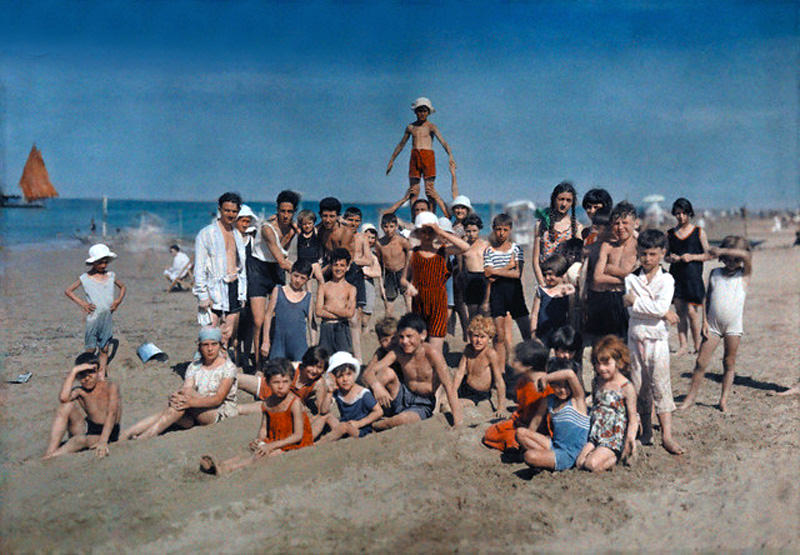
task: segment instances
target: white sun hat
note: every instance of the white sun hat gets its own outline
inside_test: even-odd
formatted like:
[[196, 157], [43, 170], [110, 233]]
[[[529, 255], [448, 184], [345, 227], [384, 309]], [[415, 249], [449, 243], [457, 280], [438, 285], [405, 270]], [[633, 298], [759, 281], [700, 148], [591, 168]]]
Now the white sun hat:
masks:
[[256, 215], [250, 207], [246, 204], [242, 204], [240, 208], [239, 212], [237, 216], [237, 219], [244, 217], [249, 217], [253, 220], [257, 219]]
[[428, 108], [431, 113], [436, 112], [432, 105], [431, 101], [426, 97], [419, 97], [413, 102], [411, 106], [412, 110], [415, 110], [420, 107], [424, 106]]
[[365, 233], [366, 231], [371, 230], [375, 232], [377, 235], [377, 229], [373, 224], [369, 223], [365, 223], [361, 225], [360, 230], [361, 233]]
[[102, 259], [107, 258], [115, 258], [118, 256], [110, 250], [107, 245], [101, 243], [97, 243], [99, 244], [92, 245], [89, 250], [89, 258], [85, 259], [87, 264], [92, 264]]
[[439, 221], [435, 214], [429, 211], [424, 211], [417, 214], [414, 223], [416, 229], [432, 224], [439, 224]]
[[354, 365], [356, 375], [355, 379], [359, 378], [361, 366], [361, 362], [348, 352], [344, 351], [339, 351], [330, 356], [326, 373], [332, 373], [337, 368], [346, 364]]
[[470, 200], [467, 196], [463, 195], [459, 195], [454, 198], [451, 206], [454, 207], [459, 206], [463, 206], [471, 210], [473, 209]]
[[453, 233], [454, 231], [452, 223], [448, 218], [444, 217], [440, 217], [438, 220], [438, 224], [440, 228], [444, 231], [449, 233]]

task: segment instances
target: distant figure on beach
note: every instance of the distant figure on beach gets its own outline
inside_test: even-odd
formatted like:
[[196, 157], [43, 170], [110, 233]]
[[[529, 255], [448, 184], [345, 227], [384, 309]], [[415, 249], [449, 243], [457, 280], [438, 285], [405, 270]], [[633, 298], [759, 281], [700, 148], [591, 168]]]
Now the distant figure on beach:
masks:
[[[429, 99], [421, 96], [412, 103], [412, 107], [417, 119], [406, 127], [403, 136], [393, 152], [387, 166], [386, 175], [390, 173], [395, 159], [403, 149], [409, 137], [412, 137], [412, 148], [409, 166], [409, 197], [412, 205], [420, 193], [420, 179], [424, 177], [426, 194], [429, 198], [436, 195], [434, 184], [436, 175], [435, 155], [433, 149], [433, 137], [438, 140], [449, 156], [449, 167], [454, 184], [456, 164], [449, 146], [440, 133], [437, 127], [428, 120], [429, 115], [435, 111]], [[452, 195], [456, 196], [457, 192]]]
[[[86, 314], [85, 348], [87, 352], [93, 353], [97, 352], [99, 364], [99, 374], [101, 381], [106, 378], [108, 355], [108, 347], [113, 335], [112, 314], [120, 305], [126, 294], [126, 286], [116, 278], [115, 273], [107, 271], [108, 266], [117, 255], [111, 251], [105, 244], [100, 243], [92, 246], [89, 250], [89, 256], [85, 262], [90, 268], [65, 290], [65, 294], [83, 309]], [[74, 292], [78, 287], [82, 287], [86, 295], [86, 300], [81, 300]], [[114, 299], [115, 287], [119, 289], [119, 295]]]
[[[100, 378], [98, 357], [91, 353], [83, 353], [75, 359], [75, 365], [66, 377], [59, 395], [60, 404], [53, 422], [48, 446], [43, 458], [49, 458], [90, 448], [95, 450], [95, 454], [98, 458], [108, 456], [108, 442], [117, 441], [119, 434], [119, 424], [122, 410], [118, 385], [114, 383]], [[70, 433], [70, 439], [60, 446], [65, 431]], [[77, 379], [79, 386], [73, 387]], [[82, 412], [86, 415], [84, 419]]]
[[[170, 246], [169, 250], [173, 257], [172, 265], [164, 270], [164, 275], [166, 279], [170, 284], [177, 279], [184, 277], [188, 273], [191, 262], [189, 256], [182, 252], [177, 244], [174, 244]], [[177, 290], [180, 290], [180, 284], [176, 283]]]
[[238, 320], [238, 315], [247, 296], [246, 256], [244, 240], [234, 225], [242, 204], [242, 199], [237, 193], [227, 192], [218, 198], [219, 218], [199, 231], [195, 241], [195, 276], [193, 292], [197, 298], [200, 311], [198, 319], [201, 324], [219, 326], [222, 331], [222, 344], [226, 347], [235, 330]]

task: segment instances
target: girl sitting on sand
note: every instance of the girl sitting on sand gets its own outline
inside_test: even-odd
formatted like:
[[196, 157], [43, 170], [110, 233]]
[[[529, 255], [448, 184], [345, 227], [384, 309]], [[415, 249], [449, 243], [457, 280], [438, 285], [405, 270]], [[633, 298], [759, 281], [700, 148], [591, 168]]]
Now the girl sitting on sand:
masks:
[[[571, 361], [564, 359], [553, 359], [553, 364], [549, 365], [546, 375], [539, 378], [538, 390], [542, 391], [549, 385], [554, 393], [546, 398], [546, 403], [540, 403], [528, 427], [517, 429], [517, 441], [524, 450], [524, 461], [533, 468], [544, 468], [559, 471], [572, 468], [587, 442], [589, 427], [589, 420], [583, 387], [571, 367]], [[546, 413], [550, 415], [553, 434], [552, 439], [536, 431]]]
[[743, 331], [743, 311], [747, 288], [752, 270], [750, 246], [745, 238], [737, 236], [727, 236], [723, 240], [720, 248], [710, 248], [709, 253], [713, 256], [718, 257], [724, 266], [710, 271], [706, 302], [706, 318], [703, 324], [703, 339], [693, 373], [690, 390], [680, 408], [685, 409], [692, 406], [702, 383], [705, 371], [720, 340], [724, 341], [723, 367], [724, 371], [719, 409], [726, 412], [727, 402], [734, 379], [736, 356]]
[[592, 385], [592, 405], [589, 441], [576, 460], [576, 467], [595, 472], [601, 472], [609, 469], [615, 465], [619, 459], [626, 458], [635, 453], [635, 438], [638, 427], [637, 398], [634, 386], [623, 373], [627, 374], [630, 362], [630, 353], [624, 342], [614, 335], [608, 335], [598, 340], [593, 347], [591, 357], [596, 375]]
[[196, 425], [208, 425], [238, 415], [236, 375], [236, 367], [230, 359], [220, 356], [222, 337], [222, 331], [216, 327], [203, 327], [198, 335], [198, 349], [202, 358], [191, 363], [186, 370], [184, 383], [181, 389], [171, 395], [167, 408], [144, 419], [122, 432], [120, 439], [143, 439], [153, 437], [162, 433], [174, 424], [186, 429]]
[[252, 455], [234, 457], [218, 463], [209, 455], [201, 456], [200, 471], [212, 474], [224, 474], [248, 466], [261, 460], [266, 456], [278, 455], [285, 451], [306, 447], [313, 444], [311, 425], [308, 415], [303, 409], [299, 398], [289, 390], [295, 370], [289, 360], [280, 358], [269, 361], [266, 368], [266, 378], [272, 393], [263, 403], [262, 408], [263, 414], [257, 437], [248, 445]]

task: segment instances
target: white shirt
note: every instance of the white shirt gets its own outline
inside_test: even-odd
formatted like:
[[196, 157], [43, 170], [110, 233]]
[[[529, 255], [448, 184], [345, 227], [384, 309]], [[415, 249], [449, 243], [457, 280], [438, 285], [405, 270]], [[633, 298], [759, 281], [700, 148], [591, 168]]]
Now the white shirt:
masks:
[[629, 326], [629, 338], [636, 340], [646, 339], [659, 340], [668, 340], [669, 330], [667, 323], [663, 318], [669, 309], [671, 304], [674, 292], [674, 277], [659, 267], [652, 280], [648, 283], [645, 273], [641, 268], [625, 277], [625, 294], [632, 292], [636, 297], [634, 304], [628, 308], [630, 317]]
[[[195, 276], [193, 292], [200, 302], [211, 299], [213, 310], [229, 311], [228, 291], [226, 278], [227, 270], [227, 263], [224, 237], [217, 221], [201, 229], [196, 237], [195, 244]], [[234, 229], [233, 234], [237, 252], [237, 297], [239, 301], [245, 301], [247, 290], [244, 241], [238, 230]]]
[[266, 227], [273, 233], [276, 244], [284, 256], [287, 256], [287, 251], [282, 247], [279, 235], [276, 229], [268, 222], [256, 223], [257, 231], [252, 241], [251, 254], [253, 258], [260, 260], [264, 262], [276, 263], [277, 261], [269, 249], [263, 236]]

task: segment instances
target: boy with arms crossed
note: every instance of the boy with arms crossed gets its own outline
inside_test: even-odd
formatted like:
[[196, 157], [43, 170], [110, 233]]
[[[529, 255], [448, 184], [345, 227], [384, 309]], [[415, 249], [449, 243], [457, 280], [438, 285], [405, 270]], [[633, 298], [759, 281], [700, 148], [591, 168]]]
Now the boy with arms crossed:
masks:
[[319, 345], [329, 352], [347, 351], [352, 354], [353, 348], [349, 322], [354, 316], [356, 309], [356, 288], [344, 279], [351, 259], [350, 254], [346, 249], [336, 247], [330, 256], [331, 279], [320, 285], [317, 295], [316, 304], [316, 315], [321, 318]]
[[[117, 441], [119, 434], [119, 424], [121, 416], [121, 404], [118, 386], [114, 382], [100, 378], [98, 357], [91, 353], [83, 353], [76, 358], [75, 365], [63, 383], [59, 398], [60, 404], [53, 422], [48, 446], [44, 458], [49, 458], [90, 448], [94, 449], [98, 458], [108, 456], [108, 441]], [[59, 447], [63, 434], [67, 429], [72, 437]], [[81, 409], [86, 415], [84, 428], [82, 420]], [[73, 388], [74, 381], [79, 380], [80, 385]]]
[[424, 176], [426, 195], [430, 198], [437, 196], [434, 186], [436, 175], [435, 155], [433, 149], [433, 137], [437, 139], [448, 154], [450, 171], [454, 184], [456, 164], [450, 148], [435, 125], [428, 121], [429, 114], [435, 112], [429, 99], [421, 97], [414, 101], [412, 107], [417, 119], [406, 127], [403, 137], [394, 150], [387, 166], [386, 175], [390, 173], [395, 159], [403, 149], [409, 137], [412, 137], [412, 148], [409, 166], [409, 197], [413, 205], [420, 192], [419, 186], [421, 177]]
[[[373, 424], [374, 430], [382, 430], [426, 419], [432, 416], [435, 404], [435, 392], [440, 384], [444, 386], [445, 392], [452, 411], [454, 427], [462, 423], [462, 409], [452, 380], [441, 350], [426, 342], [427, 326], [421, 315], [410, 313], [402, 317], [398, 325], [397, 342], [389, 347], [389, 352], [374, 367], [365, 369], [364, 380], [372, 390], [377, 402], [392, 415]], [[395, 362], [399, 363], [402, 376], [402, 381], [391, 368]]]
[[484, 253], [489, 244], [483, 239], [479, 237], [483, 224], [479, 216], [475, 214], [470, 214], [464, 220], [463, 224], [465, 235], [465, 239], [470, 246], [462, 255], [462, 260], [460, 278], [462, 283], [463, 299], [467, 309], [470, 322], [479, 312], [484, 315], [488, 314], [488, 300], [487, 295], [488, 281], [484, 273]]

